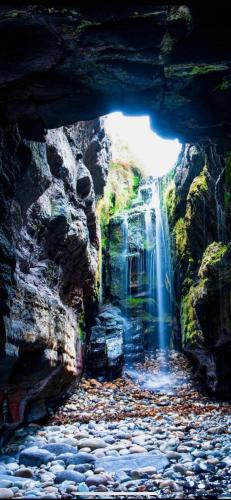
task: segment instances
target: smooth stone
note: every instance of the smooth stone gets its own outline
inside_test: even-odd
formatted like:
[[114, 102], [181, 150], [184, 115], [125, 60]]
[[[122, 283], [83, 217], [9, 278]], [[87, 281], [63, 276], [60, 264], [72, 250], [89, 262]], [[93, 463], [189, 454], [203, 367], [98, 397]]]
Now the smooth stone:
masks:
[[89, 488], [86, 483], [79, 483], [77, 487], [77, 492], [89, 492]]
[[[28, 478], [13, 476], [14, 475], [0, 474], [0, 481], [4, 480], [9, 481], [15, 485], [16, 483], [21, 485], [27, 482], [28, 482]], [[32, 479], [31, 481], [33, 481]]]
[[142, 467], [136, 470], [133, 470], [131, 473], [132, 478], [137, 479], [141, 478], [145, 476], [150, 476], [156, 473], [157, 472], [155, 467], [149, 466], [145, 467]]
[[170, 451], [166, 452], [166, 457], [169, 459], [179, 459], [183, 456], [181, 454], [175, 451]]
[[91, 464], [95, 463], [96, 459], [97, 458], [93, 455], [88, 453], [82, 452], [80, 452], [76, 454], [71, 456], [68, 456], [66, 462], [64, 462], [68, 465], [72, 464], [76, 465], [85, 464]]
[[77, 449], [75, 447], [68, 444], [63, 444], [53, 443], [45, 445], [40, 449], [45, 450], [57, 456], [60, 456], [61, 454], [70, 453], [75, 454], [77, 453]]
[[226, 456], [223, 460], [223, 463], [224, 461], [227, 466], [231, 466], [231, 456], [227, 457]]
[[11, 489], [7, 488], [0, 488], [0, 499], [9, 499], [13, 498], [14, 494], [14, 493]]
[[97, 460], [96, 467], [103, 467], [106, 471], [113, 472], [117, 472], [120, 470], [131, 470], [138, 469], [142, 467], [151, 466], [155, 467], [157, 471], [161, 471], [169, 465], [169, 461], [164, 454], [156, 452], [146, 453], [130, 454], [126, 456], [113, 457], [109, 456]]
[[65, 481], [72, 481], [76, 483], [79, 483], [84, 482], [85, 476], [79, 472], [67, 470], [66, 471], [58, 472], [55, 477], [55, 483], [62, 483]]
[[[73, 471], [74, 470], [78, 472], [83, 473], [87, 472], [87, 471], [92, 469], [92, 464], [85, 464], [73, 465], [72, 463], [72, 467], [74, 467]], [[70, 467], [69, 465], [67, 468], [67, 470], [69, 466]]]
[[0, 458], [0, 463], [2, 463], [2, 462], [6, 464], [15, 463], [15, 459], [14, 458], [7, 455], [1, 455]]
[[108, 479], [104, 476], [99, 474], [97, 475], [93, 475], [87, 478], [86, 479], [86, 484], [89, 486], [93, 486], [106, 485], [108, 483]]
[[22, 451], [21, 452], [19, 456], [19, 463], [22, 464], [29, 466], [39, 466], [43, 464], [47, 464], [48, 462], [53, 460], [55, 458], [54, 454], [51, 453], [47, 450], [43, 449], [39, 449], [35, 447], [30, 447], [32, 448], [27, 448]]
[[180, 473], [184, 475], [186, 474], [186, 470], [184, 466], [180, 464], [176, 464], [173, 466], [175, 471]]
[[143, 445], [145, 441], [146, 441], [151, 438], [150, 437], [150, 436], [145, 435], [142, 435], [138, 436], [132, 437], [132, 443], [139, 445]]
[[14, 483], [10, 480], [1, 480], [0, 483], [0, 488], [10, 488], [13, 484]]
[[7, 470], [10, 471], [14, 472], [15, 471], [19, 469], [19, 467], [18, 463], [14, 462], [14, 463], [7, 464], [6, 467]]
[[19, 477], [29, 478], [33, 478], [33, 471], [31, 469], [25, 468], [21, 468], [17, 470], [14, 474], [14, 476]]
[[126, 449], [123, 449], [119, 451], [119, 455], [123, 456], [128, 455], [130, 454], [130, 450]]
[[129, 449], [129, 452], [132, 454], [142, 453], [146, 453], [147, 451], [147, 449], [142, 446], [138, 445], [135, 445], [133, 446]]
[[81, 439], [78, 441], [78, 445], [80, 448], [87, 447], [93, 450], [100, 448], [104, 448], [107, 447], [107, 444], [103, 439], [99, 438], [83, 438], [85, 439]]

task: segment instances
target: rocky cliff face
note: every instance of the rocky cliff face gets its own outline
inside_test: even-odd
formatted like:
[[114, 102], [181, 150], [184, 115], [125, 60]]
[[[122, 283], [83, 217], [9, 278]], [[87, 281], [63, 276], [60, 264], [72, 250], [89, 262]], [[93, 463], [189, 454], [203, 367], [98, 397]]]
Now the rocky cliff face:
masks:
[[229, 152], [225, 152], [221, 155], [214, 146], [186, 145], [184, 148], [175, 170], [174, 177], [166, 192], [169, 219], [171, 224], [174, 249], [173, 256], [173, 267], [175, 271], [175, 282], [179, 307], [178, 311], [183, 347], [193, 360], [197, 367], [198, 376], [205, 381], [210, 390], [214, 392], [226, 393], [230, 391], [231, 320], [230, 308], [231, 276], [230, 271], [231, 267], [230, 198], [230, 159]]
[[0, 267], [1, 337], [0, 410], [1, 420], [5, 425], [19, 422], [24, 418], [31, 421], [45, 415], [49, 404], [65, 386], [81, 374], [83, 363], [84, 336], [83, 327], [83, 314], [86, 304], [93, 304], [96, 296], [95, 281], [97, 266], [98, 237], [95, 208], [95, 195], [102, 193], [102, 186], [105, 181], [108, 146], [104, 133], [102, 120], [49, 131], [45, 144], [35, 143], [21, 139], [16, 127], [1, 132], [1, 189], [0, 193], [1, 203]]

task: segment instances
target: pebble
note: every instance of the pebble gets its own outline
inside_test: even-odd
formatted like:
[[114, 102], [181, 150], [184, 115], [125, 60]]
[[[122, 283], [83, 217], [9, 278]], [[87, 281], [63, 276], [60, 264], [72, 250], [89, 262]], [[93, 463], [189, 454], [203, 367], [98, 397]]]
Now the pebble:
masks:
[[14, 493], [11, 489], [5, 488], [0, 488], [0, 499], [9, 499], [13, 498], [14, 494]]
[[[91, 379], [82, 381], [80, 387], [60, 410], [64, 424], [60, 419], [58, 425], [45, 425], [27, 426], [17, 430], [0, 459], [0, 498], [26, 499], [37, 498], [52, 499], [67, 498], [86, 497], [85, 495], [115, 492], [138, 492], [142, 496], [142, 491], [155, 493], [156, 498], [198, 498], [202, 496], [215, 497], [219, 499], [231, 498], [229, 478], [231, 463], [231, 456], [230, 436], [228, 432], [228, 414], [231, 409], [198, 393], [193, 386], [184, 356], [173, 352], [172, 357], [177, 367], [174, 372], [174, 376], [178, 383], [176, 387], [172, 383], [169, 394], [163, 393], [154, 394], [146, 390], [142, 392], [140, 386], [134, 383], [128, 378], [105, 383]], [[154, 361], [150, 359], [150, 381], [154, 372], [153, 365]], [[78, 416], [75, 410], [80, 407]], [[140, 408], [136, 415], [135, 407]], [[156, 452], [159, 458], [154, 461]], [[56, 417], [51, 417], [54, 423]]]

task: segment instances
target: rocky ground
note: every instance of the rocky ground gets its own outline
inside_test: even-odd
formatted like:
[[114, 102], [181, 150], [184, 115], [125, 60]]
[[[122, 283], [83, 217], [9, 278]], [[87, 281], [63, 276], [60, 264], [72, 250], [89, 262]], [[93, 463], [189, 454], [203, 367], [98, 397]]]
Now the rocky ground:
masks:
[[[146, 360], [145, 365], [129, 372], [120, 379], [107, 383], [85, 378], [79, 387], [46, 425], [31, 424], [18, 430], [0, 457], [0, 498], [42, 498], [46, 499], [87, 497], [92, 498], [108, 495], [112, 492], [130, 497], [135, 492], [143, 496], [148, 493], [156, 498], [231, 498], [230, 468], [231, 464], [230, 421], [230, 404], [223, 402], [217, 402], [199, 393], [194, 387], [189, 367], [183, 355], [172, 352], [168, 360], [163, 360], [161, 353], [157, 359], [150, 357]], [[168, 373], [164, 370], [164, 363], [171, 368]], [[160, 363], [162, 367], [162, 373], [158, 375]]]

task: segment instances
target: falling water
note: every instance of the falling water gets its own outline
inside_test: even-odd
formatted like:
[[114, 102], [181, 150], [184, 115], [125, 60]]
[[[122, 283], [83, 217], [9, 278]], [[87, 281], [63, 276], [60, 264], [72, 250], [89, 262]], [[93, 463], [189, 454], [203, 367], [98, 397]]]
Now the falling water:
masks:
[[226, 167], [225, 166], [219, 174], [215, 184], [215, 198], [216, 206], [217, 226], [217, 231], [218, 241], [226, 241], [226, 229], [225, 212], [222, 206], [221, 200], [220, 189], [220, 183]]
[[123, 281], [122, 286], [123, 292], [123, 296], [125, 299], [129, 298], [130, 294], [130, 285], [129, 266], [128, 255], [129, 251], [128, 244], [128, 218], [126, 213], [125, 212], [124, 217], [122, 224], [122, 243], [123, 247], [122, 256], [122, 262], [123, 268], [122, 277]]
[[152, 203], [155, 210], [155, 261], [156, 283], [156, 296], [158, 321], [157, 325], [158, 341], [158, 347], [161, 349], [165, 349], [169, 345], [168, 330], [167, 324], [170, 320], [171, 323], [172, 309], [172, 304], [171, 300], [172, 286], [171, 287], [172, 280], [171, 261], [170, 244], [169, 231], [166, 214], [161, 198], [161, 179], [156, 179], [153, 183], [153, 190]]
[[[156, 347], [165, 350], [169, 345], [169, 329], [168, 324], [171, 323], [172, 311], [172, 273], [169, 229], [166, 211], [162, 201], [161, 190], [161, 179], [148, 178], [143, 184], [142, 188], [144, 191], [144, 185], [149, 191], [149, 196], [146, 196], [145, 226], [146, 232], [147, 249], [146, 254], [146, 268], [148, 288], [148, 297], [154, 299], [156, 303], [157, 323], [157, 338], [153, 339]], [[152, 315], [154, 307], [152, 301], [149, 308]], [[153, 224], [153, 215], [154, 213], [155, 223]]]
[[98, 264], [99, 280], [99, 286], [98, 290], [99, 290], [98, 294], [99, 306], [102, 306], [103, 302], [103, 265], [102, 246], [101, 227], [99, 223], [98, 227], [99, 235], [99, 260]]
[[172, 277], [170, 251], [170, 239], [166, 213], [162, 198], [161, 179], [155, 179], [151, 177], [146, 177], [141, 182], [138, 195], [133, 207], [119, 215], [121, 240], [120, 248], [121, 266], [118, 271], [121, 289], [121, 304], [124, 314], [126, 323], [125, 344], [125, 360], [127, 367], [144, 358], [144, 333], [145, 331], [145, 348], [149, 351], [161, 350], [161, 357], [164, 365], [166, 360], [164, 353], [170, 345], [172, 312]]

